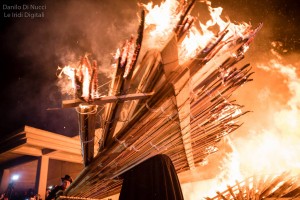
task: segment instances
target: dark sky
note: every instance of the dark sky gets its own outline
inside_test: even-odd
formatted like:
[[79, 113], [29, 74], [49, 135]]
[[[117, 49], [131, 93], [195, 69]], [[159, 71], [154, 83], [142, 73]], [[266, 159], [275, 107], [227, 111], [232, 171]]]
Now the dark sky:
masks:
[[[4, 135], [14, 131], [26, 125], [71, 136], [78, 133], [76, 113], [74, 109], [51, 109], [61, 107], [62, 96], [56, 84], [57, 80], [56, 71], [58, 66], [62, 66], [88, 52], [92, 53], [104, 69], [109, 67], [111, 56], [123, 41], [136, 32], [138, 21], [137, 15], [139, 11], [136, 0], [127, 1], [115, 0], [54, 0], [22, 1], [9, 0], [1, 2], [1, 70], [1, 109], [2, 113], [1, 120], [0, 134]], [[283, 54], [300, 51], [300, 19], [299, 12], [300, 8], [298, 0], [219, 0], [211, 2], [213, 7], [220, 6], [224, 8], [223, 14], [235, 22], [249, 22], [256, 27], [261, 21], [265, 25], [256, 39], [252, 52], [262, 51], [269, 49], [272, 41], [280, 41], [284, 45], [278, 51]], [[44, 17], [32, 19], [28, 17], [8, 17], [8, 14], [28, 12], [22, 6], [24, 5], [47, 6], [42, 10], [30, 10], [31, 13], [44, 13]], [[20, 10], [7, 9], [7, 6], [16, 6], [21, 6]], [[280, 51], [285, 48], [289, 51]], [[141, 1], [146, 3], [149, 1]]]

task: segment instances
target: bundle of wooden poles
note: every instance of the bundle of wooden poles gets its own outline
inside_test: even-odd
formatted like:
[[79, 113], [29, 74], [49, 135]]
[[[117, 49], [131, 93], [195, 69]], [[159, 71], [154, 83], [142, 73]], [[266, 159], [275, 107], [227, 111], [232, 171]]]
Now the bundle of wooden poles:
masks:
[[281, 174], [270, 174], [266, 175], [254, 176], [248, 178], [240, 182], [236, 181], [236, 184], [232, 186], [227, 186], [227, 190], [223, 191], [222, 192], [218, 191], [216, 196], [211, 198], [209, 197], [205, 198], [208, 200], [214, 200], [218, 199], [223, 200], [228, 200], [232, 199], [239, 200], [248, 200], [253, 199], [251, 200], [270, 199], [300, 199], [300, 176], [291, 175], [287, 172], [285, 172]]
[[[143, 36], [149, 33], [145, 25], [145, 10], [140, 13], [140, 24], [136, 40], [131, 39], [124, 43], [116, 63], [116, 71], [107, 97], [97, 98], [87, 103], [92, 104], [106, 103], [101, 117], [102, 121], [102, 138], [99, 152], [88, 164], [71, 185], [64, 193], [64, 198], [70, 197], [75, 198], [102, 198], [119, 192], [123, 181], [118, 176], [147, 159], [158, 154], [165, 154], [170, 157], [178, 173], [192, 169], [203, 162], [207, 156], [218, 150], [218, 144], [223, 137], [241, 126], [236, 119], [245, 114], [243, 107], [230, 98], [233, 92], [242, 85], [252, 80], [250, 77], [252, 73], [249, 64], [241, 66], [236, 65], [244, 56], [244, 52], [261, 26], [253, 30], [249, 25], [238, 36], [231, 33], [226, 29], [221, 31], [194, 57], [190, 59], [183, 64], [179, 64], [178, 47], [186, 36], [194, 19], [190, 14], [196, 1], [185, 1], [184, 5], [180, 5], [178, 11], [181, 15], [177, 25], [161, 49], [149, 49], [143, 43]], [[67, 108], [69, 104], [78, 105], [78, 101], [64, 103]], [[130, 95], [136, 96], [130, 100], [125, 98]], [[111, 98], [113, 101], [103, 101]]]

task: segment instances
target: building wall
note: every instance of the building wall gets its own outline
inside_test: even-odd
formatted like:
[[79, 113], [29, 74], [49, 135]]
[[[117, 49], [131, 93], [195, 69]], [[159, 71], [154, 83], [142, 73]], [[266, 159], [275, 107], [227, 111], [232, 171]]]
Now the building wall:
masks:
[[[2, 176], [1, 187], [1, 192], [4, 192], [7, 188], [9, 183], [13, 182], [14, 187], [15, 191], [26, 191], [31, 188], [32, 189], [36, 188], [35, 187], [37, 170], [37, 166], [38, 160], [33, 160], [35, 161], [31, 161], [15, 166], [6, 169], [2, 169], [6, 171], [4, 172], [5, 176]], [[13, 175], [18, 175], [20, 179], [13, 181], [11, 179]]]

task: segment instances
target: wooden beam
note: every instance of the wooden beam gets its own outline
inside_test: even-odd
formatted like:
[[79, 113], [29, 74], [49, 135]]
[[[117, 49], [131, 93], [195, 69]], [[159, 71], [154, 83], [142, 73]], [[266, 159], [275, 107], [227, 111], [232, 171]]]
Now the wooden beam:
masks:
[[79, 133], [81, 140], [81, 151], [83, 159], [84, 165], [85, 166], [89, 165], [92, 160], [93, 160], [94, 156], [94, 147], [95, 129], [96, 119], [97, 105], [89, 105], [85, 106], [80, 106], [77, 108], [78, 114]]
[[191, 123], [190, 114], [190, 110], [191, 112], [190, 105], [189, 97], [190, 95], [190, 87], [189, 82], [190, 74], [188, 70], [182, 77], [179, 81], [174, 84], [174, 90], [176, 98], [176, 102], [178, 109], [179, 120], [181, 131], [182, 138], [185, 151], [189, 167], [191, 169], [195, 168], [194, 158], [192, 150], [191, 137], [191, 132], [190, 121]]
[[42, 150], [40, 148], [30, 147], [32, 146], [28, 146], [22, 145], [24, 146], [21, 146], [17, 148], [10, 152], [14, 153], [24, 155], [24, 154], [32, 156], [42, 156]]
[[69, 154], [64, 152], [56, 151], [52, 153], [49, 154], [51, 155], [45, 154], [48, 155], [50, 159], [65, 161], [74, 163], [78, 163], [82, 164], [83, 162], [82, 156], [81, 155]]
[[46, 195], [47, 179], [48, 174], [49, 158], [48, 156], [42, 156], [39, 158], [38, 165], [37, 181], [37, 186], [38, 194], [40, 194], [42, 199], [46, 199]]
[[81, 152], [81, 149], [80, 142], [76, 140], [69, 137], [57, 134], [26, 126], [25, 128], [26, 138], [26, 143], [29, 145], [37, 147], [42, 149], [46, 148], [56, 150], [61, 150], [61, 151], [70, 153], [77, 154]]
[[[144, 93], [130, 94], [115, 96], [106, 96], [95, 99], [94, 101], [89, 103], [90, 104], [97, 105], [101, 105], [103, 104], [116, 102], [121, 101], [121, 102], [126, 101], [132, 100], [143, 99], [151, 97], [154, 93], [155, 92], [150, 92], [152, 93]], [[86, 102], [80, 99], [73, 99], [71, 100], [64, 100], [62, 103], [62, 108], [69, 108], [76, 107], [80, 104], [82, 103], [86, 103]]]
[[[79, 135], [72, 138], [62, 135], [57, 134], [43, 130], [28, 126], [24, 126], [19, 132], [5, 138], [5, 141], [0, 141], [0, 157], [1, 167], [6, 165], [4, 157], [9, 153], [11, 158], [23, 156], [22, 155], [38, 157], [43, 156], [47, 156], [51, 159], [53, 159], [71, 162], [78, 163], [82, 163], [81, 150]], [[95, 149], [93, 154], [97, 154], [98, 151]], [[96, 148], [99, 146], [97, 143]]]
[[80, 144], [79, 144], [75, 146], [68, 144], [70, 143], [65, 143], [61, 141], [51, 141], [50, 138], [48, 142], [47, 139], [28, 138], [27, 139], [27, 144], [32, 145], [33, 145], [42, 149], [42, 148], [46, 148], [56, 150], [61, 150], [61, 151], [70, 153], [77, 154], [81, 152]]
[[163, 65], [164, 74], [166, 75], [167, 79], [169, 79], [169, 77], [177, 73], [178, 73], [178, 69], [180, 66], [178, 60], [179, 60], [178, 55], [178, 47], [177, 38], [175, 34], [172, 35], [172, 36], [165, 47], [163, 49], [161, 52], [161, 56]]
[[177, 106], [178, 110], [179, 122], [181, 130], [182, 140], [185, 151], [186, 157], [190, 169], [195, 168], [193, 155], [191, 151], [192, 150], [190, 129], [190, 104], [189, 100], [190, 94], [190, 87], [189, 83], [190, 77], [190, 71], [182, 68], [178, 62], [177, 39], [175, 34], [173, 36], [165, 47], [161, 53], [163, 64], [164, 72], [167, 78], [168, 79], [172, 79], [173, 75], [181, 71], [181, 76], [179, 76], [174, 80], [172, 80], [173, 88]]
[[79, 145], [79, 144], [78, 140], [66, 136], [51, 132], [36, 128], [28, 126], [25, 126], [24, 129], [25, 134], [26, 132], [26, 137], [33, 137], [37, 139], [37, 138], [41, 138], [46, 139], [53, 141], [54, 140], [55, 142], [60, 141], [67, 143], [71, 145]]

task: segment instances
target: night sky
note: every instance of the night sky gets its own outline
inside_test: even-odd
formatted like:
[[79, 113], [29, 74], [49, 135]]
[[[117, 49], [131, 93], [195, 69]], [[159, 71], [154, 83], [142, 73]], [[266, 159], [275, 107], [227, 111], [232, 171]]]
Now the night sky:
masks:
[[[1, 109], [2, 113], [0, 130], [2, 135], [8, 134], [26, 125], [70, 136], [78, 134], [77, 116], [74, 109], [60, 109], [62, 98], [60, 91], [56, 84], [57, 82], [56, 71], [58, 66], [63, 66], [77, 59], [86, 52], [92, 53], [101, 65], [103, 79], [105, 80], [106, 72], [110, 71], [110, 62], [112, 54], [119, 47], [121, 42], [130, 37], [131, 33], [135, 35], [138, 24], [138, 11], [137, 1], [105, 0], [88, 0], [84, 1], [72, 0], [65, 0], [47, 1], [43, 0], [18, 2], [13, 0], [1, 1], [1, 70]], [[285, 56], [300, 52], [300, 18], [299, 14], [300, 4], [299, 0], [226, 0], [222, 1], [212, 1], [212, 7], [220, 6], [224, 8], [223, 15], [235, 22], [249, 22], [255, 27], [261, 22], [265, 25], [255, 40], [248, 57], [258, 59], [256, 52], [263, 52], [271, 48], [272, 41], [279, 41], [283, 46], [276, 47], [276, 51]], [[8, 17], [8, 14], [27, 12], [43, 14], [43, 17]], [[6, 7], [15, 5], [26, 5], [45, 6], [37, 10], [25, 10], [24, 8], [12, 10]], [[145, 4], [149, 1], [141, 1]]]

